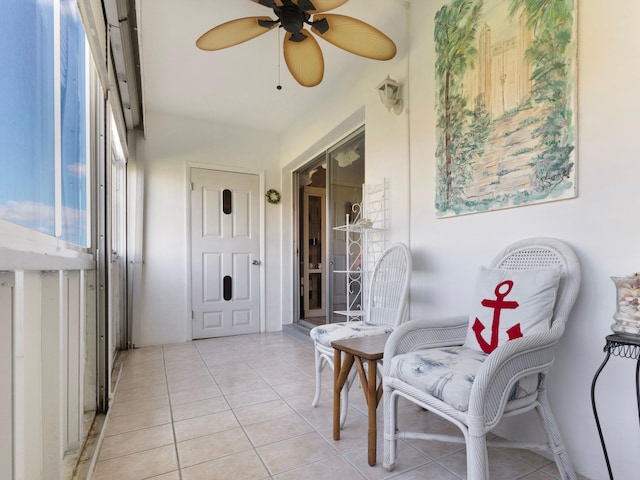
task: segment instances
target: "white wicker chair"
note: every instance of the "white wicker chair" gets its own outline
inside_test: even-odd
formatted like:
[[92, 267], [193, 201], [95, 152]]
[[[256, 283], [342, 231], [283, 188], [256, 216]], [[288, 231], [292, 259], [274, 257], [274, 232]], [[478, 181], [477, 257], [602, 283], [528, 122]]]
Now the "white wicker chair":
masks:
[[[411, 254], [409, 248], [405, 244], [395, 243], [387, 248], [376, 261], [369, 281], [365, 307], [366, 320], [334, 323], [313, 328], [310, 332], [310, 336], [314, 340], [316, 385], [315, 394], [312, 406], [316, 407], [320, 401], [322, 371], [327, 364], [334, 370], [334, 350], [331, 346], [331, 342], [336, 340], [389, 333], [406, 318], [405, 312], [408, 294], [409, 280], [412, 268]], [[348, 405], [348, 391], [354, 380], [356, 369], [353, 370], [346, 386], [342, 391], [340, 424], [344, 426]]]
[[[467, 479], [472, 480], [489, 480], [487, 444], [547, 451], [552, 453], [563, 480], [575, 480], [575, 474], [547, 398], [545, 378], [554, 361], [554, 348], [563, 333], [566, 322], [579, 291], [581, 275], [578, 260], [571, 248], [559, 240], [547, 238], [534, 238], [515, 243], [503, 250], [493, 261], [491, 267], [510, 270], [531, 270], [559, 264], [562, 269], [550, 328], [543, 333], [530, 334], [504, 343], [478, 363], [479, 367], [474, 377], [467, 379], [471, 383], [467, 410], [452, 406], [435, 396], [441, 392], [430, 394], [405, 380], [400, 380], [397, 367], [405, 355], [434, 354], [435, 349], [448, 347], [457, 352], [463, 350], [456, 348], [465, 342], [469, 321], [468, 317], [452, 319], [448, 326], [435, 326], [433, 321], [411, 320], [396, 328], [385, 345], [383, 385], [384, 393], [384, 467], [389, 471], [395, 466], [397, 439], [410, 438], [466, 443], [467, 457]], [[523, 413], [533, 409], [537, 411], [547, 437], [547, 443], [537, 444], [501, 441], [487, 442], [486, 435], [503, 417]], [[449, 436], [423, 432], [398, 431], [397, 410], [399, 396], [454, 424], [462, 431], [463, 436]], [[532, 387], [523, 399], [513, 394], [520, 383], [532, 380]], [[449, 366], [454, 376], [456, 367]]]

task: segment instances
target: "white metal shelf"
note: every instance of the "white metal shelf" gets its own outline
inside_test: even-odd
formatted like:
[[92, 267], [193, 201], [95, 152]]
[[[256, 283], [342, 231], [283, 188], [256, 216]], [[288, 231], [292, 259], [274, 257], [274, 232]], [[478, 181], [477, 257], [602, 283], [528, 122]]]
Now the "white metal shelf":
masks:
[[347, 261], [346, 269], [334, 270], [333, 273], [347, 275], [346, 282], [346, 310], [335, 310], [335, 314], [346, 316], [348, 320], [366, 318], [366, 311], [364, 311], [367, 280], [368, 274], [385, 247], [386, 213], [386, 179], [381, 185], [363, 185], [363, 199], [361, 204], [354, 204], [351, 209], [352, 215], [347, 213], [345, 225], [335, 226], [333, 230], [345, 232], [345, 238]]

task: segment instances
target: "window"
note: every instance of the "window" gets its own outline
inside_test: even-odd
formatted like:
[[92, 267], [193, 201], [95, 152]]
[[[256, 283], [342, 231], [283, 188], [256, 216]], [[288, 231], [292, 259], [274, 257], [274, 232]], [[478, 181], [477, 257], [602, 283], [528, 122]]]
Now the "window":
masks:
[[54, 201], [55, 197], [54, 112], [54, 36], [53, 7], [50, 2], [8, 0], [3, 6], [4, 13], [0, 17], [0, 49], [5, 67], [0, 79], [0, 138], [0, 218], [52, 235], [55, 231]]
[[87, 69], [85, 37], [76, 2], [72, 0], [56, 0], [44, 2], [35, 0], [3, 0], [3, 14], [0, 18], [0, 50], [4, 67], [0, 80], [0, 218], [83, 247], [90, 245], [87, 231], [87, 113]]
[[87, 86], [85, 40], [85, 34], [75, 0], [61, 0], [60, 11], [60, 108], [61, 132], [61, 238], [77, 245], [87, 246], [87, 228], [86, 221], [87, 205], [86, 176], [89, 156], [87, 149]]

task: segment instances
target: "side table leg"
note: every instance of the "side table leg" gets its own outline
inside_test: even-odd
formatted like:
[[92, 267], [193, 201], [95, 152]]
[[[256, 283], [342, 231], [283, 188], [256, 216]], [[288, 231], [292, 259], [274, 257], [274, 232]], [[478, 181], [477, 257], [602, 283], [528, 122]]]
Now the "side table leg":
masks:
[[341, 392], [342, 388], [339, 387], [339, 382], [342, 366], [341, 351], [337, 349], [334, 349], [334, 391], [333, 414], [333, 440], [340, 440], [340, 410], [341, 412], [340, 402]]
[[[613, 476], [611, 467], [608, 455], [606, 448], [604, 437], [602, 431], [597, 412], [595, 398], [595, 390], [596, 382], [600, 374], [610, 358], [611, 352], [607, 351], [606, 357], [598, 369], [593, 379], [591, 389], [591, 398], [593, 411], [596, 424], [604, 455], [609, 476], [610, 480], [613, 480]], [[640, 407], [640, 396], [639, 398], [639, 409]], [[639, 361], [639, 369], [640, 367], [640, 359]], [[637, 374], [635, 378], [638, 378]]]
[[377, 360], [368, 360], [368, 381], [367, 386], [368, 392], [367, 396], [368, 410], [368, 462], [370, 466], [376, 466], [377, 432], [377, 416], [376, 412], [377, 408]]

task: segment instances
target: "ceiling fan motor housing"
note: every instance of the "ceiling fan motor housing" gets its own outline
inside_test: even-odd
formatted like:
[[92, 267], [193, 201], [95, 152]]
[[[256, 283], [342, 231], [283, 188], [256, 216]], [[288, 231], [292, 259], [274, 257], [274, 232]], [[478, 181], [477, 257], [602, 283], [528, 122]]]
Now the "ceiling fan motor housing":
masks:
[[278, 17], [282, 26], [287, 32], [292, 33], [300, 32], [303, 28], [304, 23], [308, 21], [310, 17], [308, 13], [302, 10], [297, 7], [283, 6], [284, 7], [274, 8], [274, 12]]

